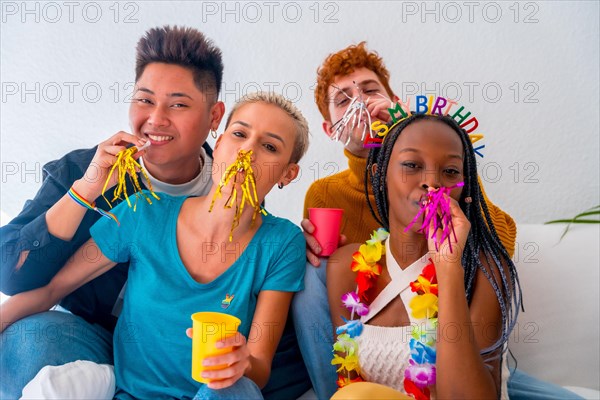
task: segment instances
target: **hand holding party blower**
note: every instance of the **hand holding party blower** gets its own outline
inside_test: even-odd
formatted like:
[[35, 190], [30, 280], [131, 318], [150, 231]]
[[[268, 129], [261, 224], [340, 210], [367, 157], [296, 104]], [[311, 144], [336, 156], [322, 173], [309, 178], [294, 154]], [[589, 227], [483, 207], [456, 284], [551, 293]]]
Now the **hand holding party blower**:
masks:
[[[423, 213], [424, 215], [423, 221], [419, 231], [425, 234], [426, 237], [434, 239], [436, 250], [439, 250], [439, 246], [447, 239], [450, 251], [452, 253], [452, 246], [450, 238], [451, 233], [455, 241], [457, 240], [452, 221], [449, 195], [452, 189], [464, 186], [464, 182], [460, 182], [450, 187], [443, 187], [436, 189], [430, 187], [425, 199], [421, 202], [421, 208], [411, 223], [405, 228], [405, 232], [409, 230], [418, 220]], [[436, 233], [441, 228], [442, 233], [439, 239]]]
[[[152, 144], [148, 140], [144, 145], [139, 148], [133, 146], [121, 151], [117, 155], [117, 159], [109, 173], [106, 181], [102, 190], [102, 195], [109, 205], [119, 199], [124, 196], [129, 206], [132, 207], [127, 190], [126, 177], [129, 176], [129, 179], [133, 186], [136, 197], [136, 201], [140, 197], [145, 198], [149, 204], [152, 204], [150, 197], [144, 193], [138, 179], [137, 172], [139, 170], [146, 180], [147, 185], [151, 195], [158, 200], [160, 199], [153, 190], [150, 180], [146, 172], [133, 156], [136, 152], [144, 150]], [[105, 196], [105, 192], [108, 186], [112, 176], [116, 169], [117, 173], [117, 186], [114, 192], [113, 200], [109, 201]], [[136, 209], [136, 203], [132, 205], [135, 212]]]

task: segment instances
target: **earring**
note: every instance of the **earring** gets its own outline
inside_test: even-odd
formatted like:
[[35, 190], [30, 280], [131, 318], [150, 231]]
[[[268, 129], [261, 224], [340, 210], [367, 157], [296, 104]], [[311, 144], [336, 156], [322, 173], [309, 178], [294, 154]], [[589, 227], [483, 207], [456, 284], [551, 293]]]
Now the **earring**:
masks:
[[469, 195], [469, 197], [467, 197], [464, 199], [465, 203], [472, 203], [472, 199]]
[[284, 185], [284, 184], [280, 182], [281, 183], [277, 183], [279, 184], [277, 185], [279, 189], [283, 189]]
[[211, 136], [216, 139], [217, 138], [217, 134], [216, 130], [212, 129], [209, 131], [211, 132]]

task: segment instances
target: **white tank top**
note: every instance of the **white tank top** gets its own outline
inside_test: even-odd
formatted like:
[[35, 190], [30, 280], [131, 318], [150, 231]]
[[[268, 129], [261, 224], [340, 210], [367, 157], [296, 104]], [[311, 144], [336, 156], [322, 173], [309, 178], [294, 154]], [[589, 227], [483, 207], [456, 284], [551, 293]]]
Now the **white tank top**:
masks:
[[[425, 324], [425, 319], [416, 319], [412, 317], [410, 310], [406, 310], [410, 320], [410, 325], [398, 327], [385, 327], [369, 325], [368, 322], [399, 295], [406, 308], [414, 294], [410, 289], [410, 283], [415, 281], [426, 265], [430, 263], [428, 253], [403, 270], [392, 256], [388, 239], [385, 244], [386, 248], [386, 262], [391, 281], [380, 293], [370, 305], [368, 314], [362, 317], [363, 329], [361, 335], [355, 338], [358, 344], [358, 355], [361, 375], [366, 381], [387, 385], [405, 394], [403, 385], [404, 375], [410, 356], [410, 344], [412, 325]], [[503, 359], [501, 395], [501, 399], [508, 399], [506, 383], [509, 376], [505, 353]]]

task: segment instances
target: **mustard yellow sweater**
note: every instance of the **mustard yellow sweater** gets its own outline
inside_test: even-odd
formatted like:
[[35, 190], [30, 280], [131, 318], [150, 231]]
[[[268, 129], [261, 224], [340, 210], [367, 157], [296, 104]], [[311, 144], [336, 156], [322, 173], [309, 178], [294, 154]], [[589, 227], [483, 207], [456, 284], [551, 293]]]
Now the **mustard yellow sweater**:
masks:
[[[344, 153], [348, 160], [348, 169], [334, 175], [315, 181], [308, 190], [305, 197], [304, 210], [304, 218], [308, 218], [308, 208], [339, 208], [344, 209], [341, 231], [348, 239], [348, 243], [361, 243], [368, 239], [373, 231], [377, 229], [379, 225], [371, 214], [364, 195], [364, 177], [367, 159], [358, 157], [344, 149]], [[514, 255], [516, 236], [516, 226], [512, 218], [489, 200], [481, 185], [483, 195], [489, 209], [494, 226], [502, 243], [511, 257]], [[373, 195], [369, 187], [369, 195], [371, 204], [375, 204]]]

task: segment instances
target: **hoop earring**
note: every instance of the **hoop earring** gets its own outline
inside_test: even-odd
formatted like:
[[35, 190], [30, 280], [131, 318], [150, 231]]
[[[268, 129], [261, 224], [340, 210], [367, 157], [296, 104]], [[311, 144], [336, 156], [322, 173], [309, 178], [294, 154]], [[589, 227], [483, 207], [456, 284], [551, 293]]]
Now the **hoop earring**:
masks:
[[280, 182], [277, 186], [278, 186], [278, 189], [283, 189], [284, 185], [284, 184]]
[[217, 138], [217, 134], [216, 130], [212, 129], [210, 131], [212, 137], [215, 139]]

